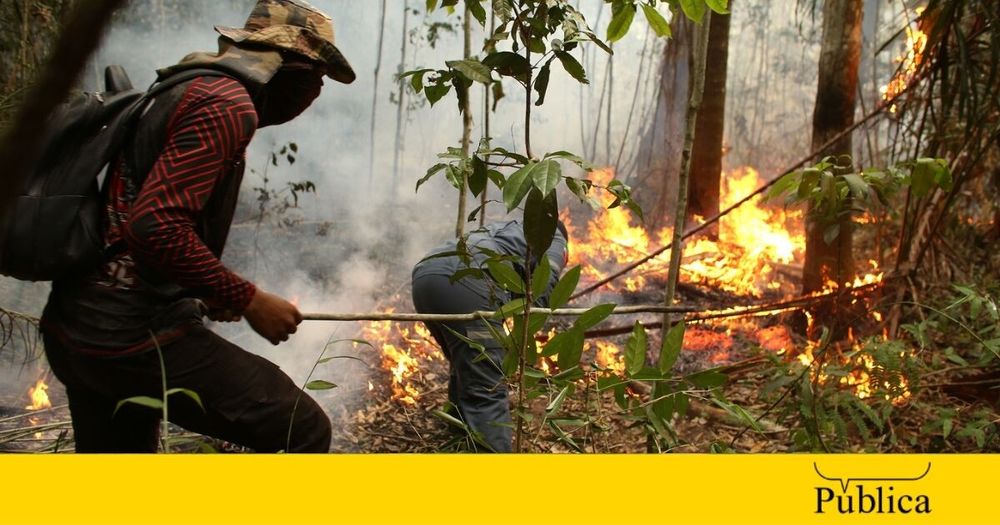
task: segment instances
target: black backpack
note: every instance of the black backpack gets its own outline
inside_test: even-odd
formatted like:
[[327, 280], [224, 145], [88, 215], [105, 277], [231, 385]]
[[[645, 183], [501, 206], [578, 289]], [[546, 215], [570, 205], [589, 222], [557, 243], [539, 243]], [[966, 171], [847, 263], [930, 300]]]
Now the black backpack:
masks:
[[177, 73], [159, 82], [145, 92], [134, 89], [124, 70], [118, 66], [109, 66], [105, 72], [106, 91], [94, 93], [77, 92], [55, 110], [48, 122], [38, 161], [16, 200], [0, 223], [0, 274], [23, 280], [44, 281], [84, 272], [95, 268], [104, 258], [101, 215], [105, 197], [100, 178], [111, 162], [116, 160], [134, 131], [150, 100], [166, 90], [199, 76], [230, 76], [216, 70], [194, 69]]

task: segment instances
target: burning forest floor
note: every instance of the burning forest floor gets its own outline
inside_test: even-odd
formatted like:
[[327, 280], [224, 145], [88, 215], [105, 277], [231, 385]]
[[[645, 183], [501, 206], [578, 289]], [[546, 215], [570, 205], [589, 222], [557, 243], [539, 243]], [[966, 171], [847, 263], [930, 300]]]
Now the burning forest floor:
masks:
[[[995, 358], [1000, 351], [1000, 319], [994, 298], [1000, 295], [1000, 254], [981, 241], [982, 221], [970, 220], [956, 232], [955, 244], [981, 248], [963, 258], [938, 254], [928, 266], [932, 278], [886, 276], [876, 263], [853, 283], [829, 291], [850, 303], [850, 327], [831, 339], [815, 333], [801, 303], [765, 312], [688, 323], [674, 371], [681, 378], [711, 370], [712, 384], [689, 389], [668, 430], [653, 428], [641, 410], [654, 401], [646, 382], [631, 381], [626, 388], [607, 388], [625, 382], [623, 351], [635, 320], [649, 327], [649, 348], [659, 348], [658, 313], [615, 317], [589, 331], [578, 378], [569, 390], [541, 389], [545, 393], [524, 402], [521, 448], [524, 452], [640, 453], [655, 449], [682, 452], [790, 452], [794, 451], [941, 452], [1000, 451], [997, 387], [1000, 377]], [[333, 452], [394, 453], [463, 452], [476, 446], [440, 415], [447, 401], [448, 364], [421, 323], [374, 321], [334, 329], [338, 336], [367, 341], [334, 357], [350, 358], [333, 378], [340, 388], [311, 392], [330, 415], [334, 429]], [[692, 239], [684, 249], [678, 303], [727, 315], [726, 308], [795, 301], [804, 247], [800, 215], [757, 202], [742, 207], [719, 223], [718, 239]], [[20, 366], [19, 380], [0, 382], [0, 452], [64, 452], [72, 449], [72, 433], [62, 388], [37, 361]], [[570, 264], [584, 268], [580, 290], [666, 243], [671, 231], [648, 232], [617, 207], [575, 228], [567, 212], [571, 239]], [[574, 305], [619, 304], [661, 304], [668, 252]], [[386, 279], [376, 311], [412, 311], [405, 279]], [[171, 451], [242, 451], [237, 448], [172, 429]], [[761, 184], [755, 172], [743, 169], [727, 177], [724, 207]], [[533, 364], [541, 378], [559, 374], [558, 362], [547, 358]], [[387, 275], [407, 276], [409, 268], [391, 268]], [[902, 298], [912, 299], [908, 308], [891, 309]], [[913, 305], [937, 305], [946, 316]], [[47, 392], [52, 409], [36, 398]], [[12, 334], [15, 319], [0, 326]], [[512, 385], [511, 401], [520, 397]], [[571, 321], [557, 318], [563, 329]]]

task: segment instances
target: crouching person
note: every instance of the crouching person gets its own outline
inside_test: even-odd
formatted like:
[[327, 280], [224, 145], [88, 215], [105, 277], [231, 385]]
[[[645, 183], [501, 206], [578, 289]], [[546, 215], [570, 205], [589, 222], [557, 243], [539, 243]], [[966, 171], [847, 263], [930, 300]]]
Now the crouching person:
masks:
[[156, 452], [161, 411], [131, 404], [116, 407], [121, 400], [141, 395], [160, 400], [166, 389], [187, 389], [200, 396], [200, 404], [185, 395], [169, 396], [169, 420], [187, 429], [260, 451], [328, 452], [331, 436], [330, 422], [323, 410], [275, 365], [228, 342], [203, 326], [203, 315], [224, 322], [245, 318], [252, 329], [275, 345], [288, 339], [303, 318], [295, 306], [282, 298], [263, 291], [220, 263], [243, 174], [245, 150], [256, 128], [289, 121], [307, 108], [320, 93], [324, 75], [345, 83], [353, 81], [354, 72], [334, 44], [331, 18], [297, 0], [259, 0], [244, 28], [216, 27], [221, 35], [219, 54], [196, 53], [158, 74], [160, 79], [192, 69], [209, 70], [155, 96], [108, 179], [104, 218], [105, 263], [90, 273], [56, 280], [43, 315], [42, 326], [46, 353], [54, 373], [66, 385], [77, 452]]
[[[506, 385], [501, 366], [504, 356], [503, 346], [491, 336], [491, 330], [503, 333], [501, 322], [491, 319], [459, 322], [427, 322], [427, 327], [449, 361], [449, 400], [458, 417], [495, 452], [508, 452], [512, 451], [512, 425]], [[467, 276], [452, 283], [452, 275], [465, 268], [484, 268], [489, 252], [512, 256], [524, 262], [528, 249], [522, 225], [518, 220], [488, 225], [470, 234], [466, 242], [470, 258], [467, 264], [457, 255], [445, 255], [456, 251], [457, 243], [451, 240], [437, 247], [415, 266], [412, 276], [412, 296], [416, 312], [434, 314], [457, 314], [494, 310], [514, 298], [493, 281]], [[551, 245], [544, 256], [548, 257], [552, 270], [546, 293], [535, 303], [539, 306], [547, 306], [547, 298], [567, 260], [567, 231], [561, 221]], [[483, 352], [471, 345], [462, 336], [484, 347]], [[537, 256], [531, 264], [540, 260]]]

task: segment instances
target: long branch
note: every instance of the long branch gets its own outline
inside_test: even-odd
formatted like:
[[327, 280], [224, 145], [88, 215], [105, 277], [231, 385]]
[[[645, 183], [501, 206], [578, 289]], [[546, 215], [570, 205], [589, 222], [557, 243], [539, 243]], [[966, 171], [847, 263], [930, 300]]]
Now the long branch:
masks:
[[[631, 305], [623, 306], [617, 304], [610, 315], [625, 315], [643, 313], [699, 314], [687, 318], [693, 321], [731, 317], [737, 317], [790, 308], [849, 294], [854, 294], [881, 286], [887, 277], [882, 282], [838, 289], [821, 294], [809, 295], [776, 302], [729, 307], [707, 307], [699, 305], [684, 305], [666, 306], [659, 304]], [[499, 311], [482, 310], [461, 314], [429, 314], [394, 312], [338, 313], [303, 313], [303, 320], [308, 321], [420, 321], [453, 322], [477, 320], [496, 316]], [[532, 307], [529, 312], [565, 317], [580, 316], [591, 309], [585, 308], [563, 308], [555, 309]], [[658, 323], [645, 324], [646, 327], [657, 327]]]
[[[871, 291], [879, 287], [884, 283], [873, 283], [866, 285], [840, 290], [836, 290], [817, 295], [809, 295], [775, 302], [752, 305], [715, 309], [703, 308], [698, 312], [692, 312], [684, 318], [685, 323], [691, 323], [717, 319], [754, 316], [766, 313], [773, 313], [796, 309], [837, 298], [845, 294], [858, 294]], [[583, 334], [586, 339], [600, 338], [626, 334], [633, 330], [633, 325], [628, 325], [587, 331]], [[642, 323], [646, 329], [662, 329], [662, 322]]]

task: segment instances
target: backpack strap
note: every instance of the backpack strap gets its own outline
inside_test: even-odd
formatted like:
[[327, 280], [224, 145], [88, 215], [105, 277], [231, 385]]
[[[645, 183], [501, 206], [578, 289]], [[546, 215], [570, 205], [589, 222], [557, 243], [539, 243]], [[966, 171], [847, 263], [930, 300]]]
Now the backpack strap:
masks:
[[[154, 83], [141, 98], [129, 110], [128, 120], [129, 136], [122, 150], [124, 163], [122, 175], [131, 179], [138, 193], [163, 150], [166, 144], [168, 123], [183, 95], [183, 91], [179, 90], [175, 93], [170, 90], [194, 79], [202, 77], [221, 77], [236, 78], [223, 71], [202, 68], [182, 71]], [[105, 257], [111, 257], [125, 250], [124, 244], [117, 243], [105, 249]], [[110, 164], [103, 189], [106, 198], [112, 171], [116, 168], [116, 164]]]
[[130, 111], [134, 112], [129, 117], [131, 136], [124, 149], [126, 165], [126, 175], [132, 178], [137, 188], [141, 187], [164, 147], [166, 140], [166, 126], [180, 101], [183, 93], [172, 94], [171, 90], [194, 79], [202, 77], [222, 77], [235, 78], [225, 72], [219, 70], [199, 68], [179, 72], [153, 84]]

